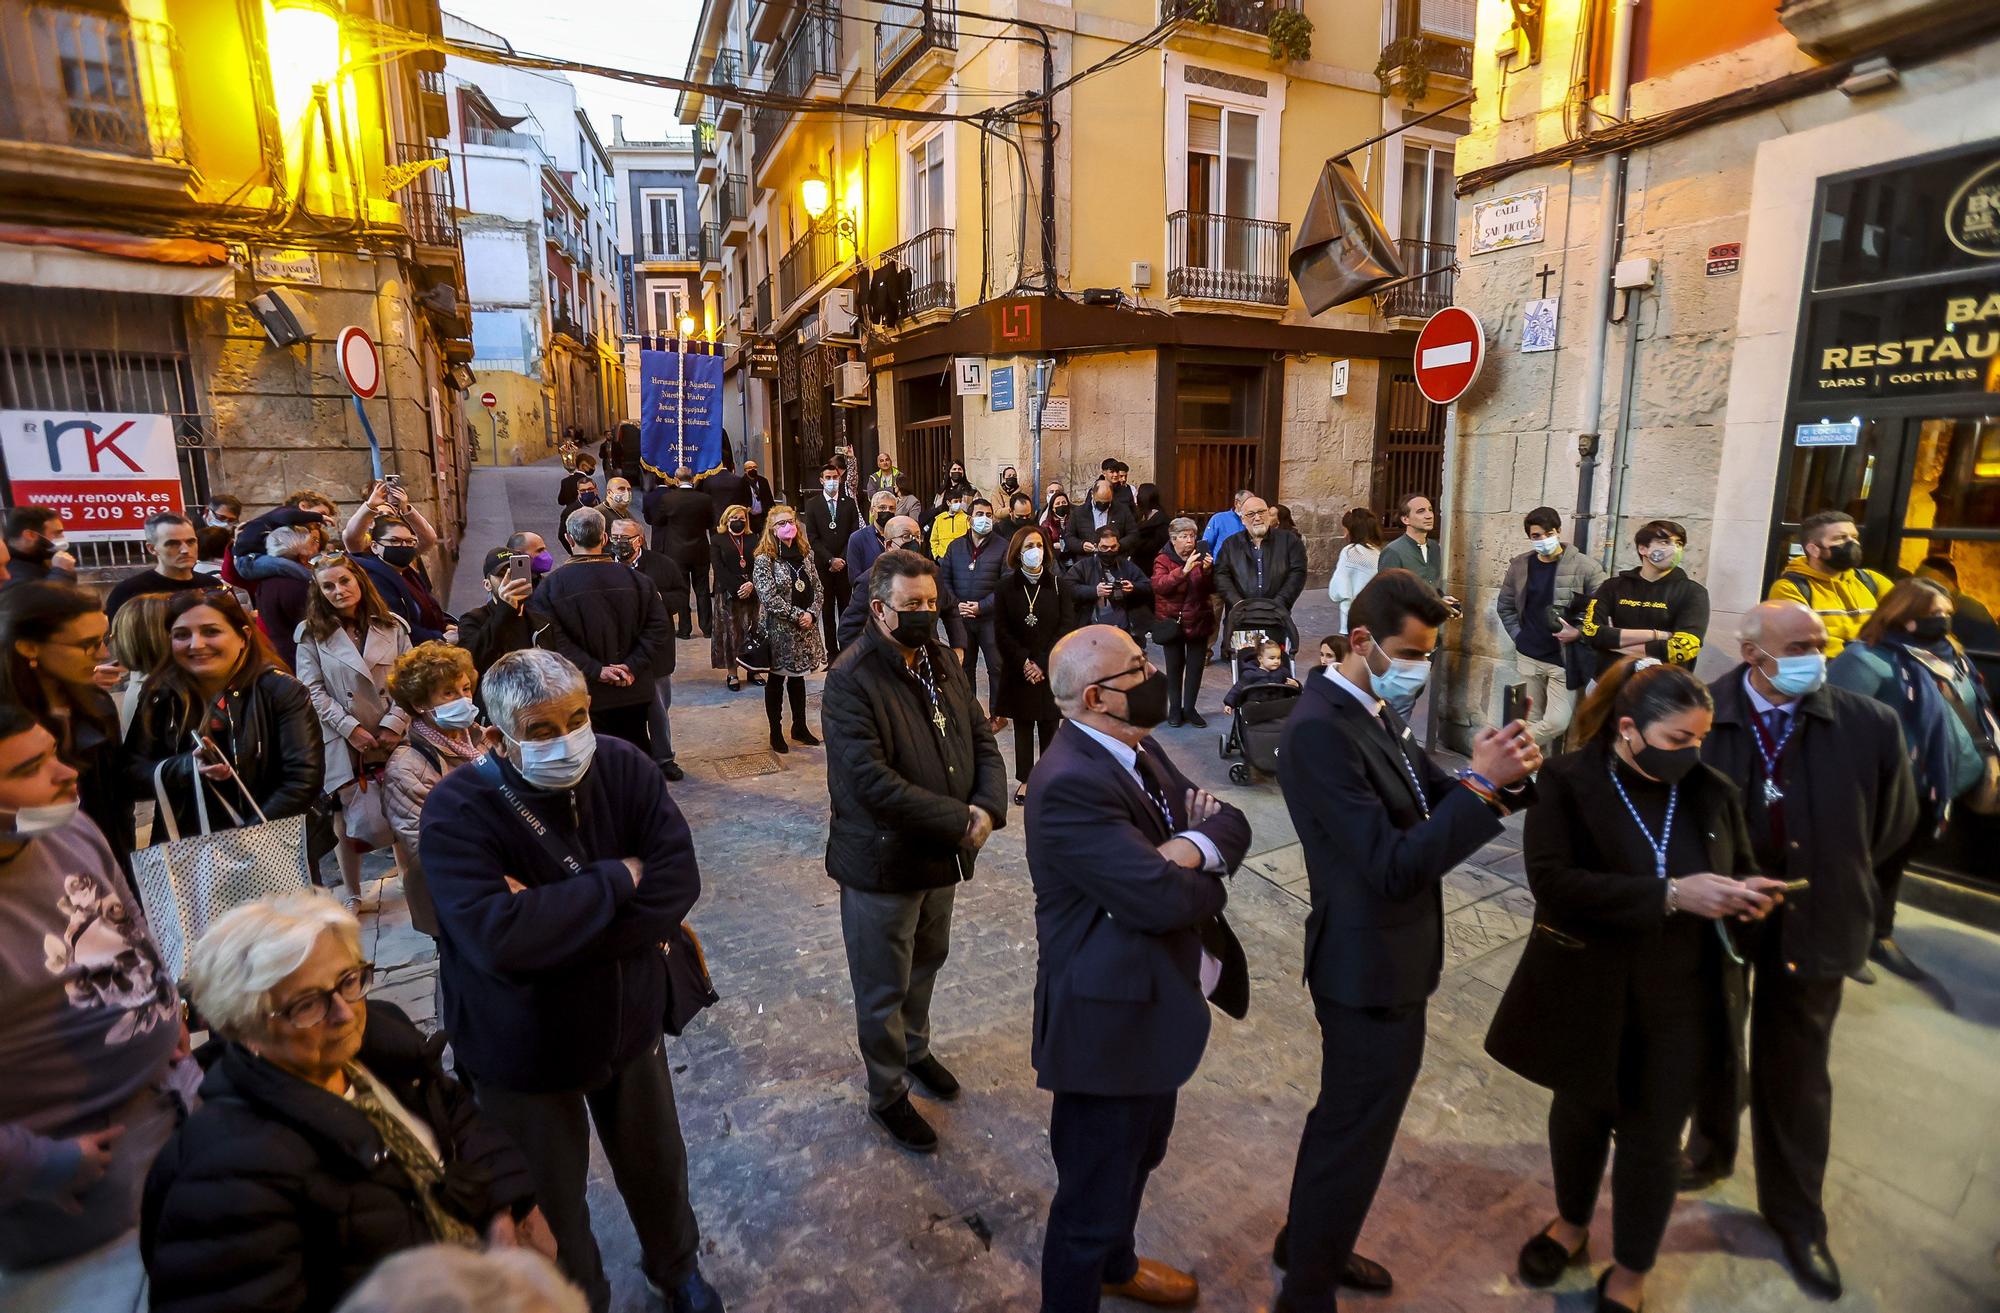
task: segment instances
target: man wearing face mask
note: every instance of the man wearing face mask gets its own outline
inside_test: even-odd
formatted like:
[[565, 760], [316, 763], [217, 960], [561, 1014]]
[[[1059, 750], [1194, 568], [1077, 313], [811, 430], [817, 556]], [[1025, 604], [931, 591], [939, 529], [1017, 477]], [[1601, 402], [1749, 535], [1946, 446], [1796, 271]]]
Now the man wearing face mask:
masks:
[[1064, 534], [1066, 549], [1073, 562], [1097, 553], [1099, 533], [1107, 525], [1116, 526], [1121, 543], [1131, 536], [1134, 525], [1130, 515], [1115, 499], [1113, 486], [1108, 479], [1101, 478], [1092, 485], [1086, 503], [1072, 509]]
[[[958, 607], [958, 600], [940, 575], [937, 579], [938, 601], [937, 627], [932, 638], [947, 644], [955, 660], [962, 661], [968, 647], [968, 631]], [[838, 644], [843, 649], [860, 638], [872, 615], [869, 580], [873, 569], [872, 565], [856, 576], [851, 597], [838, 620]], [[882, 529], [884, 552], [901, 549], [923, 555], [921, 532], [915, 517], [896, 515], [886, 522]]]
[[180, 1108], [173, 1092], [186, 1041], [175, 988], [125, 880], [96, 824], [78, 812], [77, 773], [60, 760], [54, 738], [19, 704], [0, 702], [0, 927], [0, 998], [0, 1062], [8, 1074], [0, 1084], [0, 1307], [27, 1311], [135, 1307], [145, 1286], [135, 1237], [145, 1171], [178, 1122]]
[[1809, 516], [1800, 525], [1799, 539], [1803, 546], [1803, 558], [1795, 558], [1770, 586], [1769, 599], [1797, 601], [1818, 615], [1827, 630], [1826, 658], [1833, 659], [1848, 642], [1853, 641], [1892, 584], [1885, 576], [1861, 566], [1862, 548], [1855, 520], [1846, 512], [1828, 509]]
[[[968, 642], [964, 652], [964, 669], [968, 680], [976, 690], [976, 668], [982, 655], [986, 663], [989, 710], [999, 694], [1000, 660], [994, 613], [995, 594], [1004, 569], [1007, 541], [996, 535], [992, 504], [981, 496], [971, 502], [968, 532], [950, 544], [939, 564], [942, 585], [955, 595], [957, 611], [967, 630]], [[1006, 725], [1004, 719], [994, 716], [992, 726], [996, 733]]]
[[4, 584], [50, 580], [73, 584], [76, 580], [73, 558], [69, 557], [60, 518], [57, 512], [45, 506], [21, 505], [7, 510], [4, 526], [5, 547], [9, 557]]
[[1561, 519], [1556, 509], [1544, 506], [1530, 511], [1523, 520], [1531, 548], [1510, 561], [1496, 601], [1497, 615], [1516, 648], [1515, 668], [1523, 682], [1533, 715], [1528, 729], [1545, 752], [1555, 749], [1569, 727], [1575, 695], [1569, 684], [1559, 631], [1575, 629], [1560, 619], [1577, 604], [1589, 598], [1603, 582], [1604, 572], [1589, 555], [1566, 548], [1559, 534]]
[[638, 747], [594, 731], [585, 675], [559, 654], [540, 649], [509, 653], [488, 670], [482, 687], [491, 722], [487, 755], [445, 775], [425, 801], [419, 851], [438, 921], [445, 1016], [459, 1070], [476, 1081], [481, 1109], [506, 1129], [528, 1162], [538, 1203], [558, 1243], [560, 1268], [586, 1293], [594, 1313], [606, 1313], [611, 1295], [585, 1201], [593, 1124], [640, 1242], [643, 1274], [675, 1313], [722, 1313], [722, 1302], [698, 1271], [699, 1232], [688, 1199], [687, 1161], [661, 1036], [669, 985], [661, 946], [688, 916], [702, 889], [692, 837], [653, 762]]
[[[1748, 1099], [1759, 1211], [1776, 1232], [1801, 1288], [1828, 1300], [1842, 1293], [1821, 1196], [1831, 1136], [1830, 1038], [1846, 976], [1864, 965], [1873, 941], [1877, 891], [1874, 864], [1905, 841], [1916, 824], [1916, 795], [1900, 725], [1889, 708], [1826, 682], [1828, 636], [1820, 617], [1795, 601], [1763, 602], [1745, 615], [1740, 633], [1740, 664], [1709, 685], [1715, 706], [1713, 727], [1702, 747], [1702, 760], [1741, 784], [1757, 865], [1771, 879], [1809, 882], [1762, 922], [1739, 932], [1746, 989], [1755, 979], [1748, 1025]], [[1711, 1072], [1696, 1108], [1682, 1188], [1701, 1189], [1732, 1174], [1738, 1147], [1743, 1036], [1731, 1042], [1736, 1067]]]
[[[612, 519], [608, 527], [607, 552], [612, 559], [628, 566], [652, 584], [659, 597], [667, 617], [688, 605], [688, 588], [685, 573], [671, 557], [646, 549], [645, 526], [630, 516]], [[672, 679], [677, 659], [676, 644], [668, 640], [655, 651], [653, 699], [647, 710], [651, 751], [664, 776], [672, 783], [685, 778], [676, 761], [671, 734]]]
[[871, 625], [828, 672], [823, 697], [831, 818], [826, 854], [828, 874], [840, 885], [841, 921], [853, 988], [859, 1046], [866, 1067], [869, 1115], [899, 1147], [918, 1154], [936, 1151], [937, 1133], [909, 1101], [911, 1077], [941, 1101], [958, 1097], [959, 1083], [930, 1049], [930, 1001], [937, 973], [947, 956], [955, 885], [972, 877], [976, 855], [1006, 816], [1005, 764], [963, 669], [932, 637], [937, 617], [936, 566], [913, 552], [893, 549], [877, 559], [869, 578]]
[[875, 492], [870, 499], [870, 519], [851, 533], [846, 543], [845, 554], [848, 569], [854, 577], [854, 588], [858, 590], [859, 580], [885, 548], [884, 529], [896, 513], [896, 495], [892, 492]]
[[843, 470], [830, 463], [822, 468], [819, 495], [807, 501], [802, 511], [817, 570], [824, 586], [820, 600], [825, 634], [832, 635], [852, 590], [850, 563], [845, 555], [849, 540], [860, 528], [855, 502], [843, 494]]
[[1641, 525], [1633, 537], [1641, 563], [1602, 582], [1576, 625], [1556, 631], [1559, 642], [1582, 641], [1597, 652], [1597, 676], [1601, 676], [1625, 656], [1640, 655], [1691, 668], [1699, 656], [1709, 620], [1710, 604], [1707, 588], [1693, 580], [1682, 567], [1687, 539], [1686, 529], [1676, 521], [1654, 520]]
[[561, 654], [582, 671], [589, 685], [592, 723], [599, 732], [651, 750], [650, 721], [656, 672], [672, 666], [664, 651], [672, 644], [671, 619], [653, 583], [610, 555], [609, 526], [600, 510], [582, 506], [570, 514], [567, 527], [578, 553], [544, 580], [528, 600], [528, 614], [541, 646]]
[[1290, 815], [1304, 848], [1311, 902], [1305, 937], [1305, 976], [1322, 1033], [1322, 1086], [1302, 1136], [1291, 1191], [1287, 1229], [1280, 1232], [1273, 1259], [1288, 1271], [1273, 1313], [1332, 1313], [1337, 1285], [1385, 1291], [1392, 1281], [1382, 1266], [1353, 1254], [1422, 1061], [1428, 998], [1439, 982], [1443, 963], [1442, 878], [1502, 831], [1502, 817], [1533, 802], [1532, 775], [1542, 755], [1520, 721], [1477, 733], [1468, 768], [1455, 776], [1430, 759], [1394, 705], [1415, 700], [1431, 675], [1430, 657], [1450, 610], [1434, 590], [1407, 570], [1383, 569], [1349, 606], [1349, 654], [1322, 678], [1308, 680], [1281, 739], [1279, 778]]
[[756, 460], [745, 460], [743, 476], [748, 492], [747, 499], [742, 503], [750, 509], [750, 528], [753, 535], [761, 535], [766, 517], [774, 501], [774, 494], [768, 479], [760, 473]]

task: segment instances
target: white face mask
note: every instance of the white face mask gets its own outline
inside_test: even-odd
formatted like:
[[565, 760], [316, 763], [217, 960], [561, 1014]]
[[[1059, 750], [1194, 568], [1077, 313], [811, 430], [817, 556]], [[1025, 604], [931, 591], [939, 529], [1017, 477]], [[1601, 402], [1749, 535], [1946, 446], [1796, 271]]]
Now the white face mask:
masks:
[[1531, 542], [1531, 548], [1544, 558], [1552, 557], [1562, 550], [1562, 544], [1559, 538], [1549, 536]]
[[824, 491], [829, 498], [837, 496], [839, 492], [841, 485], [838, 480], [824, 480], [822, 486]]
[[972, 531], [982, 536], [991, 532], [993, 527], [993, 518], [989, 515], [977, 515], [972, 518], [971, 525]]
[[1020, 555], [1021, 564], [1029, 570], [1038, 570], [1042, 565], [1044, 558], [1044, 553], [1042, 548], [1038, 546], [1024, 548]]
[[950, 502], [950, 512], [953, 514], [959, 514], [963, 512], [964, 507], [962, 502], [956, 501]]
[[436, 724], [445, 729], [465, 729], [474, 726], [478, 720], [478, 707], [471, 697], [461, 697], [433, 708], [430, 714]]
[[76, 816], [80, 808], [78, 799], [67, 802], [19, 808], [15, 813], [10, 832], [13, 838], [24, 839], [60, 828]]
[[593, 727], [587, 723], [558, 739], [535, 741], [513, 741], [519, 755], [518, 771], [528, 783], [542, 789], [563, 790], [571, 788], [581, 781], [591, 765], [597, 744]]

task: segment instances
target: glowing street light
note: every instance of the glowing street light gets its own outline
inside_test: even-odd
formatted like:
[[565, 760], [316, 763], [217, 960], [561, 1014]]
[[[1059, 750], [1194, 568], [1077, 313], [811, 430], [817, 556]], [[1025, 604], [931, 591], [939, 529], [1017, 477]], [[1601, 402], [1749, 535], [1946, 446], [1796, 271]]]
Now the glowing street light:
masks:
[[816, 223], [825, 215], [831, 206], [832, 194], [829, 182], [819, 171], [817, 166], [813, 166], [801, 183], [801, 200], [807, 215]]

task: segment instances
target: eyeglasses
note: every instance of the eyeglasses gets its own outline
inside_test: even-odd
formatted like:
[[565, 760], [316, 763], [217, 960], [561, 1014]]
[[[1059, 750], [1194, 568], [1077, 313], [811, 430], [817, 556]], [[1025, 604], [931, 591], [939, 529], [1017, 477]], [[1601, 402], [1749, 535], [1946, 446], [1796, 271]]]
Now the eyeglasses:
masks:
[[372, 986], [375, 970], [374, 963], [364, 962], [340, 976], [331, 989], [309, 991], [268, 1014], [270, 1018], [283, 1021], [295, 1029], [309, 1029], [324, 1022], [330, 1010], [334, 996], [350, 1004], [358, 1003]]
[[108, 651], [109, 647], [108, 636], [101, 636], [94, 639], [81, 641], [47, 640], [45, 645], [70, 648], [89, 654], [93, 654]]

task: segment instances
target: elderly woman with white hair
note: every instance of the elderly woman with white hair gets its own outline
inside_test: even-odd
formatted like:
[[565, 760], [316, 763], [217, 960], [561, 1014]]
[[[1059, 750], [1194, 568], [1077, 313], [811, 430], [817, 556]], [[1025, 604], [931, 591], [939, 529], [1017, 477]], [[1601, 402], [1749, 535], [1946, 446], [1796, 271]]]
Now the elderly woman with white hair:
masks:
[[374, 969], [362, 956], [358, 920], [331, 898], [299, 892], [247, 904], [218, 917], [192, 951], [188, 978], [194, 1001], [218, 1037], [199, 1054], [206, 1070], [199, 1107], [162, 1150], [147, 1179], [141, 1215], [141, 1244], [155, 1313], [200, 1313], [207, 1310], [330, 1310], [386, 1256], [430, 1243], [507, 1246], [528, 1243], [553, 1255], [522, 1159], [506, 1135], [480, 1116], [468, 1090], [441, 1070], [442, 1036], [428, 1041], [397, 1007], [364, 1002]]

